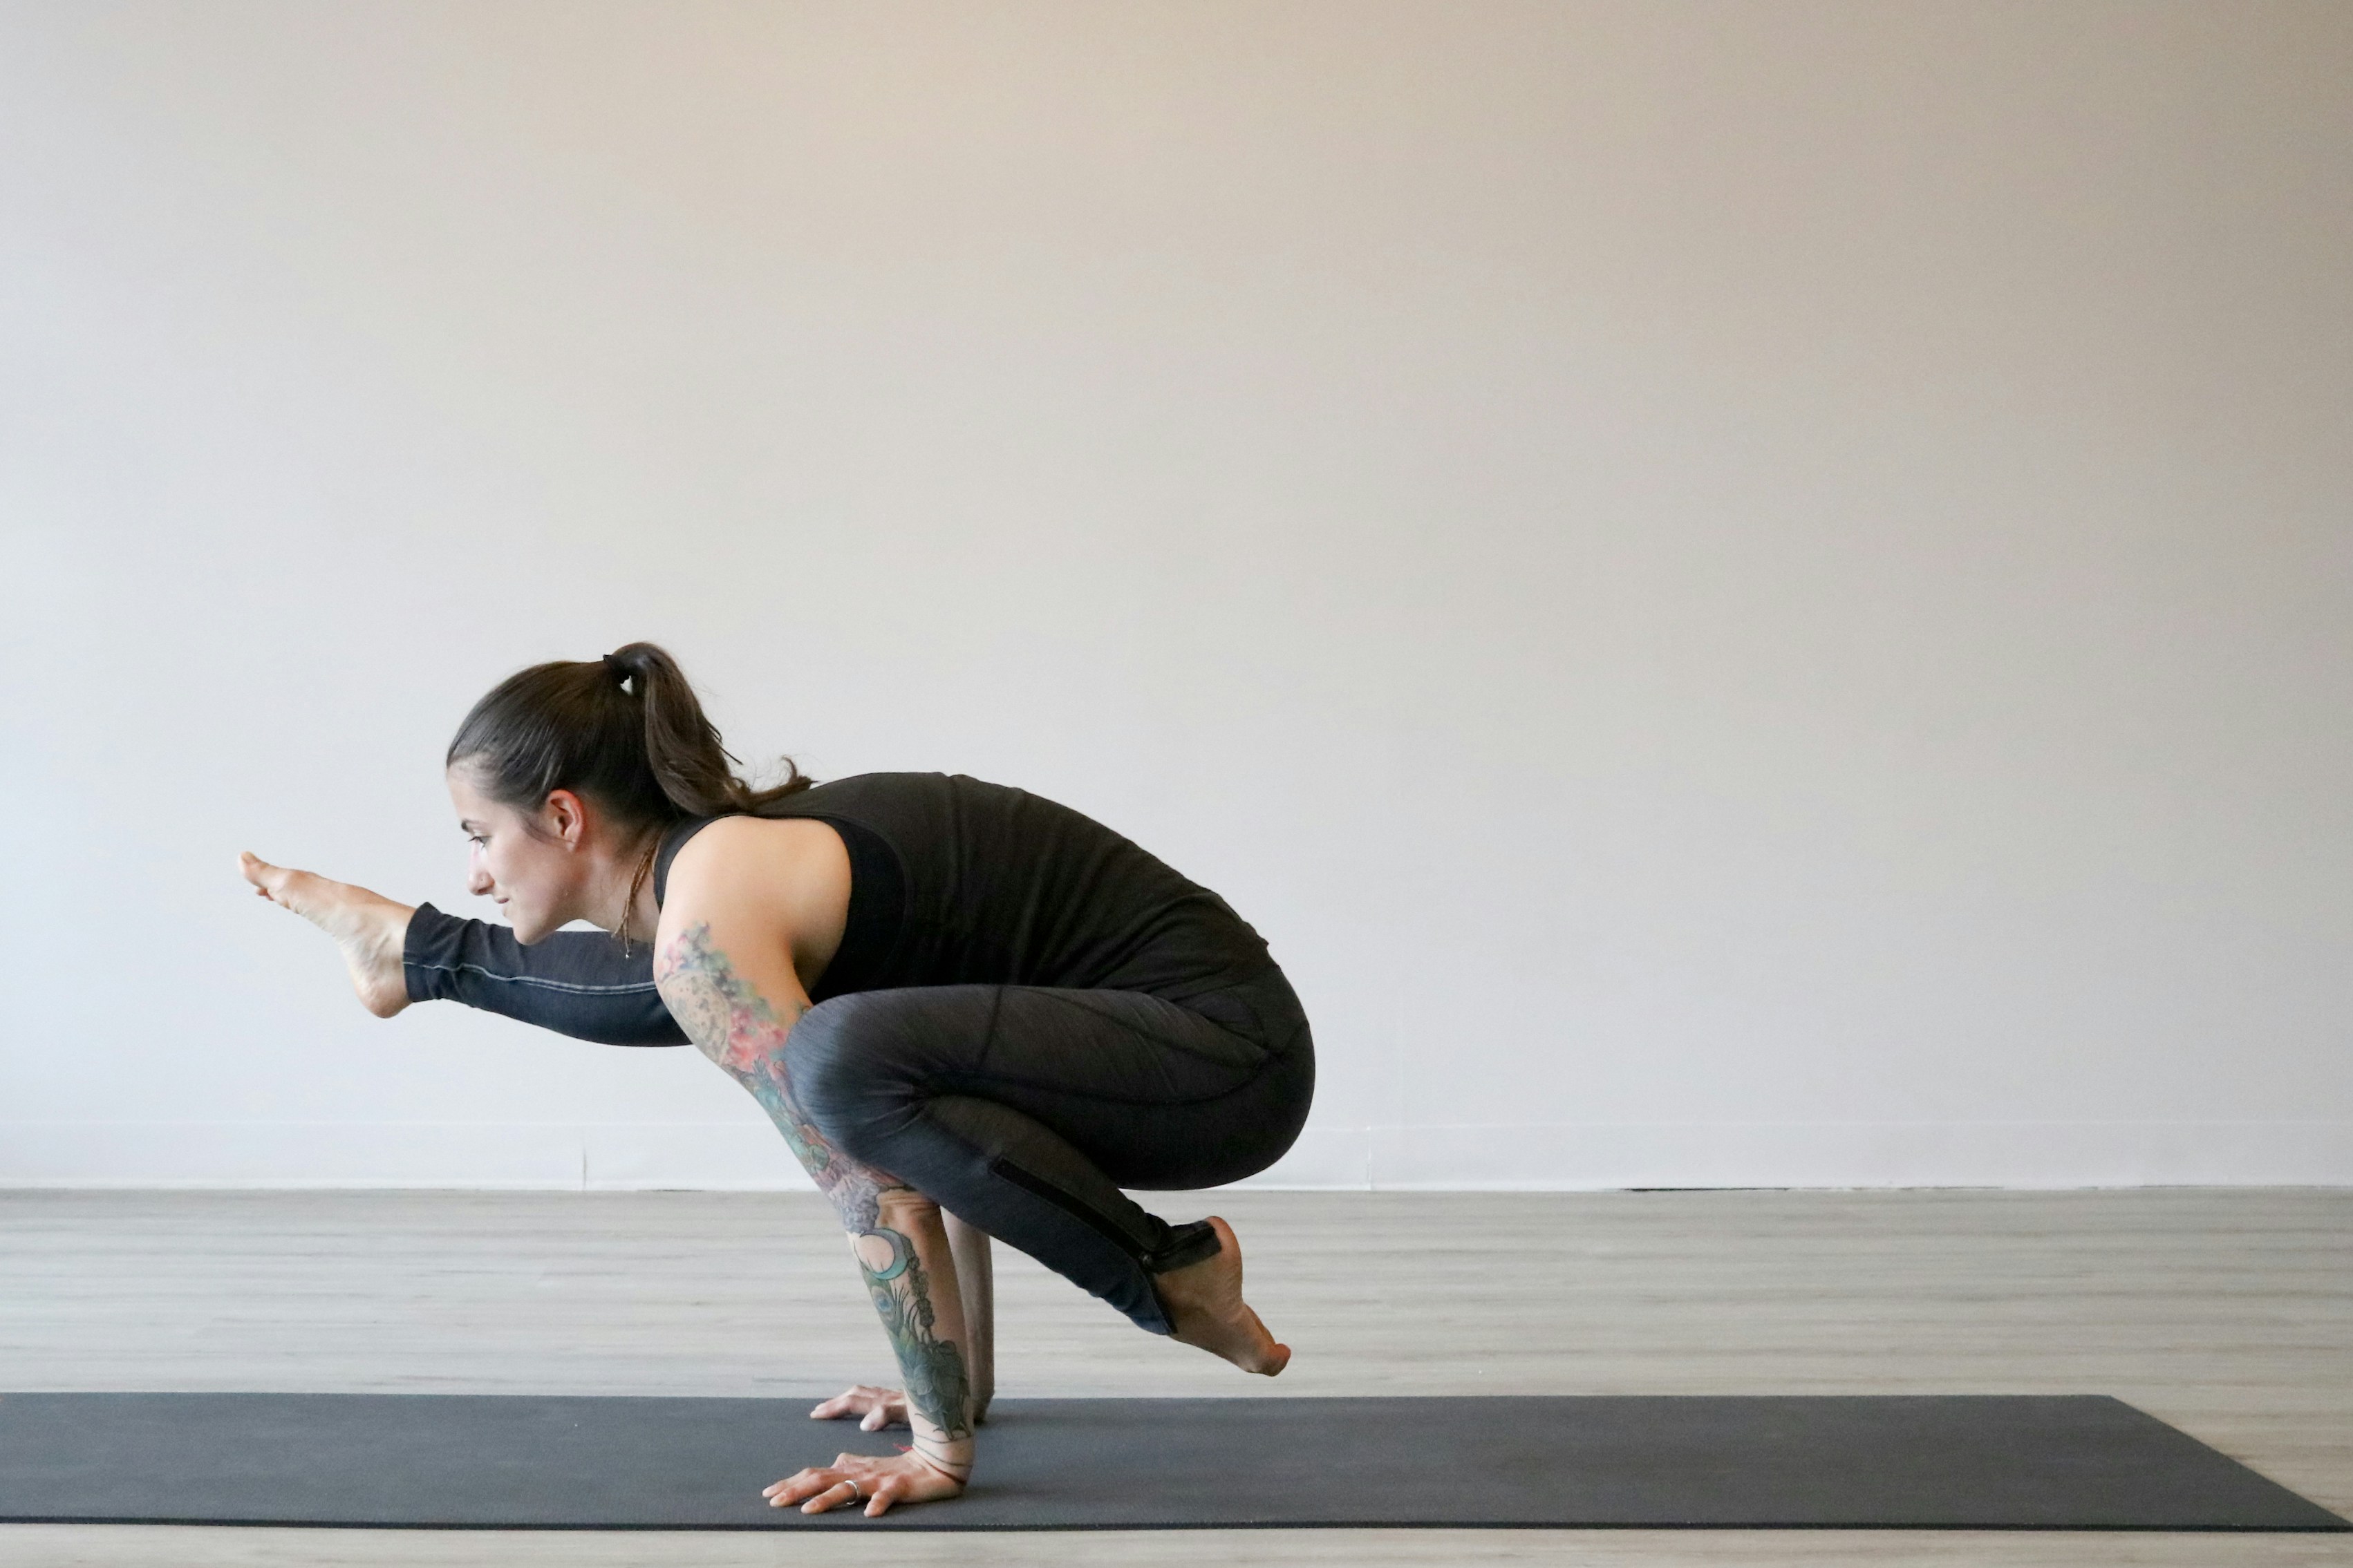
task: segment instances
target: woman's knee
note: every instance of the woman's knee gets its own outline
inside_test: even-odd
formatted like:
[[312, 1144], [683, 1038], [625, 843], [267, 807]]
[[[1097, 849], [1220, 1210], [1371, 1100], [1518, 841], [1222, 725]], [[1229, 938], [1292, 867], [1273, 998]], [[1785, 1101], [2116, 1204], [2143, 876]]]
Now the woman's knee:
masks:
[[872, 994], [850, 994], [816, 1005], [797, 1020], [784, 1045], [784, 1064], [792, 1099], [802, 1115], [835, 1145], [855, 1154], [860, 1130], [871, 1124], [894, 1097], [881, 1019]]

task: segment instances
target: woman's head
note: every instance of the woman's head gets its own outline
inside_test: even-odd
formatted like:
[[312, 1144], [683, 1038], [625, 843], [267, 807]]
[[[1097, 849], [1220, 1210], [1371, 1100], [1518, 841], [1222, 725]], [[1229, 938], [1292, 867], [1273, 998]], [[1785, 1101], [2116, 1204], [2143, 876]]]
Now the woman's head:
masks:
[[[470, 887], [500, 899], [522, 941], [533, 942], [575, 918], [614, 927], [644, 879], [663, 829], [683, 819], [749, 811], [811, 784], [786, 759], [787, 778], [772, 788], [754, 791], [731, 770], [733, 763], [675, 661], [656, 645], [635, 642], [598, 660], [541, 663], [510, 676], [479, 701], [462, 722], [445, 757], [452, 795], [475, 848], [470, 861]], [[614, 867], [625, 867], [628, 887], [616, 898]]]

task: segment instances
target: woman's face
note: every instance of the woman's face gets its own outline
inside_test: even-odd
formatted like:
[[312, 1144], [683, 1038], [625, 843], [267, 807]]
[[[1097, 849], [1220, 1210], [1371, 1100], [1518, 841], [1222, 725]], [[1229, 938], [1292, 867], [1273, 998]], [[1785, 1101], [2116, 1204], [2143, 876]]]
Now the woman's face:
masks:
[[468, 888], [478, 896], [491, 896], [501, 905], [522, 943], [533, 943], [578, 916], [585, 857], [578, 852], [583, 822], [577, 799], [566, 791], [556, 791], [534, 824], [515, 808], [490, 799], [479, 788], [469, 768], [451, 768], [447, 776], [451, 798], [470, 843]]

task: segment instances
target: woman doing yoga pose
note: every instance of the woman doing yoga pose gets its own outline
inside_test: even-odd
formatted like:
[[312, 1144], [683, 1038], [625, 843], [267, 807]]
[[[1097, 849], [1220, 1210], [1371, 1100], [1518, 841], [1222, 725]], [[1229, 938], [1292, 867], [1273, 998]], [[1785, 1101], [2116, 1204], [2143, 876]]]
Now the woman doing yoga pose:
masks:
[[[607, 1044], [693, 1044], [752, 1093], [837, 1211], [900, 1366], [904, 1392], [860, 1385], [816, 1407], [818, 1417], [859, 1416], [867, 1431], [903, 1418], [914, 1443], [900, 1456], [844, 1455], [767, 1488], [770, 1501], [818, 1512], [862, 1500], [867, 1514], [962, 1493], [992, 1387], [988, 1237], [1002, 1237], [1155, 1331], [1271, 1376], [1290, 1358], [1243, 1300], [1240, 1245], [1220, 1217], [1170, 1226], [1120, 1190], [1210, 1187], [1263, 1170], [1290, 1146], [1305, 1118], [1314, 1081], [1311, 1037], [1298, 1000], [1256, 932], [1221, 900], [1109, 829], [1039, 796], [957, 775], [886, 773], [748, 788], [676, 665], [659, 647], [638, 642], [598, 660], [539, 664], [501, 683], [469, 713], [447, 755], [448, 785], [470, 846], [469, 888], [504, 907], [511, 931], [244, 856], [243, 871], [260, 894], [313, 921], [336, 939], [369, 1010], [387, 1017], [414, 1001], [446, 997]], [[615, 934], [559, 931], [579, 920]]]

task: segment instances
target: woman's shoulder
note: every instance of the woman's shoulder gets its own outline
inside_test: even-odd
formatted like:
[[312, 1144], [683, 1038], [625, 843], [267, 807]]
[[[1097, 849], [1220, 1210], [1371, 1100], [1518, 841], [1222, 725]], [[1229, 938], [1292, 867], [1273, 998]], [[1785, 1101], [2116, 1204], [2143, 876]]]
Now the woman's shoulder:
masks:
[[659, 941], [699, 923], [711, 922], [758, 941], [776, 940], [800, 960], [812, 955], [817, 969], [839, 943], [846, 922], [851, 888], [851, 868], [843, 839], [819, 820], [774, 820], [741, 814], [707, 822], [677, 851], [659, 898]]
[[681, 896], [708, 895], [739, 883], [766, 883], [778, 873], [790, 874], [810, 860], [829, 858], [826, 848], [840, 854], [840, 837], [819, 819], [737, 814], [713, 818], [698, 826], [670, 857], [662, 900], [665, 904]]

